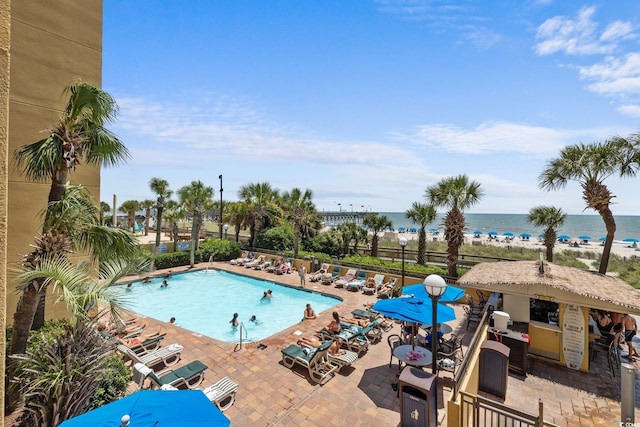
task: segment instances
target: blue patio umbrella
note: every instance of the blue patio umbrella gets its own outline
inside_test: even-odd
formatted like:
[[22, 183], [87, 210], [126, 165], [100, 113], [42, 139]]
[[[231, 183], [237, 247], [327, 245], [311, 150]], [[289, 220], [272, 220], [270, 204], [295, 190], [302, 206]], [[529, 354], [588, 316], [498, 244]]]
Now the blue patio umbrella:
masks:
[[472, 233], [475, 235], [479, 235], [483, 234], [483, 232], [479, 230], [476, 230]]
[[597, 240], [602, 241], [606, 241], [606, 237], [601, 237]]
[[405, 227], [398, 227], [398, 231], [400, 232], [404, 232], [406, 230]]
[[506, 236], [510, 237], [514, 236], [514, 233], [512, 232], [504, 232], [503, 235]]
[[[444, 294], [439, 298], [439, 302], [453, 302], [458, 300], [465, 295], [465, 290], [454, 286], [448, 285], [446, 289]], [[426, 299], [430, 301], [430, 297], [426, 291], [423, 284], [414, 284], [416, 285], [403, 286], [403, 294], [407, 295], [411, 295], [416, 298], [421, 299]]]
[[531, 234], [529, 233], [521, 233], [519, 236], [519, 237], [524, 238], [530, 238], [531, 236]]
[[635, 238], [626, 238], [622, 240], [624, 241], [622, 242], [629, 243], [636, 243], [640, 242], [640, 240], [639, 240]]
[[116, 401], [93, 410], [63, 422], [59, 427], [117, 427], [121, 426], [121, 419], [125, 414], [131, 418], [128, 427], [144, 427], [153, 426], [174, 427], [197, 426], [214, 426], [226, 427], [230, 425], [230, 420], [199, 390], [180, 390], [176, 391], [152, 390], [142, 390]]
[[[388, 317], [404, 321], [421, 324], [431, 324], [432, 320], [432, 304], [431, 299], [426, 299], [406, 297], [402, 297], [376, 301], [372, 309]], [[442, 323], [455, 320], [456, 316], [453, 308], [442, 304], [437, 304], [437, 321]]]
[[409, 232], [410, 232], [414, 233], [418, 231], [416, 227], [411, 227], [409, 228]]
[[577, 237], [581, 240], [591, 240], [591, 237], [587, 235], [582, 235]]
[[558, 235], [558, 240], [567, 240], [571, 239], [571, 236], [567, 235], [560, 235], [559, 237]]
[[489, 231], [487, 234], [491, 236], [494, 236], [499, 234], [495, 231]]

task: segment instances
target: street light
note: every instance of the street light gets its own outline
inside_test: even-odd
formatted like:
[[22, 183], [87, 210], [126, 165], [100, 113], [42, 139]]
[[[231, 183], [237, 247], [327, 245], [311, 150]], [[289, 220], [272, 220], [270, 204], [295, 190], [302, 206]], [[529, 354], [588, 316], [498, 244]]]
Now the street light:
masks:
[[227, 232], [228, 234], [229, 225], [225, 223], [223, 227], [224, 229], [224, 237], [226, 241], [227, 239]]
[[446, 291], [447, 285], [444, 279], [440, 275], [432, 274], [427, 276], [423, 282], [425, 290], [430, 296], [432, 300], [432, 316], [431, 335], [432, 369], [433, 375], [437, 375], [437, 353], [438, 349], [437, 328], [437, 308], [438, 300], [444, 293]]
[[223, 211], [223, 192], [222, 179], [223, 175], [221, 174], [219, 175], [220, 185], [220, 205], [218, 222], [219, 224], [219, 239], [222, 240], [223, 234], [223, 227], [222, 223]]
[[401, 246], [402, 252], [402, 260], [401, 275], [402, 279], [401, 283], [402, 288], [404, 287], [405, 277], [405, 247], [407, 244], [407, 239], [401, 236], [398, 240], [399, 245]]
[[341, 212], [341, 203], [337, 203], [337, 204], [339, 207], [339, 212]]

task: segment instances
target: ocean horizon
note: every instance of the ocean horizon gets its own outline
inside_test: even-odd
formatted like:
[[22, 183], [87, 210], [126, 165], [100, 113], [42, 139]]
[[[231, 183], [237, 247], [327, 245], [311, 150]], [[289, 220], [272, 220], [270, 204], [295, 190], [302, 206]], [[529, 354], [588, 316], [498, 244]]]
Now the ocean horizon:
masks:
[[[466, 233], [470, 234], [476, 231], [481, 231], [485, 236], [489, 231], [494, 231], [501, 235], [506, 232], [511, 232], [517, 236], [522, 233], [528, 233], [535, 237], [543, 232], [542, 228], [537, 228], [527, 222], [527, 214], [500, 214], [478, 213], [464, 213], [467, 226]], [[606, 236], [606, 229], [602, 218], [598, 215], [588, 215], [568, 215], [563, 225], [557, 231], [559, 235], [567, 235], [577, 240], [581, 236], [589, 236], [591, 240], [596, 241], [600, 238]], [[640, 216], [622, 215], [614, 216], [616, 224], [615, 240], [622, 240], [628, 238], [640, 239]], [[379, 212], [380, 215], [385, 215], [391, 220], [396, 231], [401, 227], [408, 229], [412, 227], [418, 227], [418, 225], [407, 219], [404, 212]], [[444, 215], [439, 214], [435, 221], [427, 225], [427, 229], [435, 228], [440, 231], [444, 230], [443, 223]]]

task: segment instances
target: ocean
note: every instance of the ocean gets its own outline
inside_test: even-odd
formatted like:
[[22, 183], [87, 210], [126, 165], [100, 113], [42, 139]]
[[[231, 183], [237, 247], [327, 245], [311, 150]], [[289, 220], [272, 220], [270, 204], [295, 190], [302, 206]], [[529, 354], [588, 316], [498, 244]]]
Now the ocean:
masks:
[[[490, 231], [496, 231], [500, 236], [505, 232], [512, 232], [516, 236], [522, 233], [528, 233], [535, 237], [544, 230], [536, 228], [527, 222], [527, 214], [484, 214], [464, 213], [467, 224], [467, 233], [471, 234], [477, 230], [482, 231], [485, 236]], [[558, 235], [567, 235], [576, 239], [580, 236], [587, 235], [594, 241], [606, 235], [606, 230], [602, 218], [598, 215], [568, 215], [563, 226], [557, 230]], [[616, 231], [614, 239], [620, 241], [627, 238], [633, 238], [640, 239], [640, 216], [614, 216], [616, 223]], [[407, 219], [404, 212], [380, 212], [379, 215], [385, 215], [392, 221], [395, 231], [400, 227], [410, 228], [418, 226]], [[443, 215], [439, 215], [435, 221], [428, 225], [426, 229], [436, 228], [443, 232]]]

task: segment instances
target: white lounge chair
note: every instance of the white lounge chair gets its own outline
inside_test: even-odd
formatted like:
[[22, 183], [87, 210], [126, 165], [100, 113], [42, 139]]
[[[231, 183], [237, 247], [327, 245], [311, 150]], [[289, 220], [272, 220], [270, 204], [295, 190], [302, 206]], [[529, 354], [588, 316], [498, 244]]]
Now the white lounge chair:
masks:
[[162, 363], [166, 366], [171, 366], [177, 363], [180, 359], [182, 350], [185, 348], [178, 344], [172, 344], [166, 347], [163, 347], [159, 349], [138, 354], [125, 345], [121, 344], [117, 346], [118, 351], [135, 363], [141, 363], [147, 366], [155, 366]]

